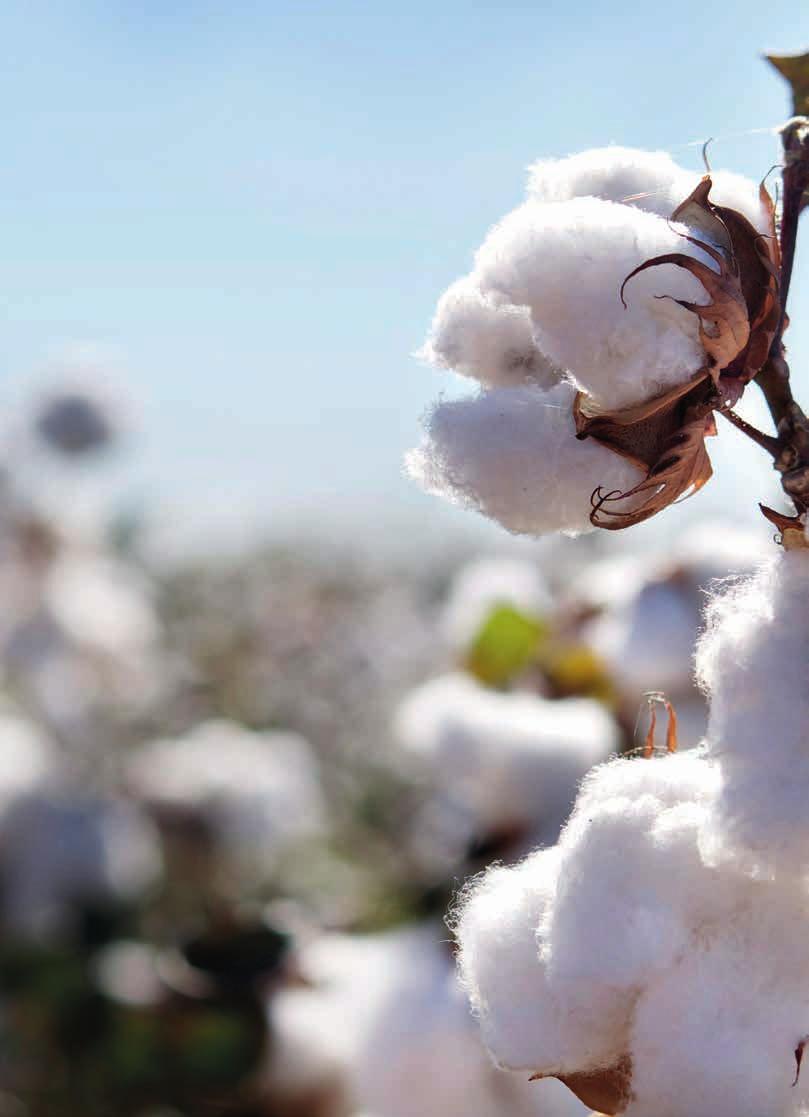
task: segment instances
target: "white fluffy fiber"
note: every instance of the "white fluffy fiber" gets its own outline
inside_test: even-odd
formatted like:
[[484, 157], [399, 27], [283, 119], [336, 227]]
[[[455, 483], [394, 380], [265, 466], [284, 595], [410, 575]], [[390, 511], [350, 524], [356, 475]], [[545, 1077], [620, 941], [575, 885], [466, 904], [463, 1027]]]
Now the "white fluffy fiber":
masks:
[[[439, 404], [426, 418], [426, 443], [409, 455], [408, 470], [427, 490], [477, 509], [514, 532], [531, 534], [587, 528], [591, 492], [600, 483], [622, 491], [638, 478], [630, 465], [592, 442], [572, 443], [571, 392], [557, 382], [560, 376], [588, 394], [594, 405], [615, 410], [641, 403], [689, 380], [709, 363], [700, 340], [699, 319], [675, 300], [705, 303], [711, 300], [698, 278], [670, 263], [634, 275], [621, 299], [622, 282], [641, 264], [664, 253], [683, 253], [716, 269], [717, 263], [684, 235], [704, 239], [704, 233], [671, 221], [671, 213], [694, 189], [702, 176], [678, 167], [665, 153], [610, 147], [533, 166], [527, 201], [493, 227], [477, 254], [474, 272], [453, 284], [441, 298], [422, 357], [475, 379], [487, 390], [474, 399]], [[714, 200], [743, 212], [763, 232], [769, 232], [756, 185], [741, 177], [720, 171], [714, 175]]]
[[625, 407], [652, 397], [691, 378], [706, 363], [697, 316], [675, 303], [674, 298], [699, 303], [709, 301], [700, 282], [686, 271], [669, 264], [640, 273], [626, 285], [626, 307], [620, 299], [621, 284], [633, 269], [654, 256], [675, 251], [711, 263], [710, 258], [683, 237], [688, 228], [630, 206], [587, 197], [546, 205], [528, 201], [494, 228], [478, 252], [476, 270], [484, 293], [490, 291], [530, 309], [537, 343], [550, 360], [569, 370], [576, 382], [604, 407]]
[[710, 838], [717, 855], [737, 858], [764, 874], [806, 876], [809, 859], [809, 667], [809, 557], [805, 551], [787, 552], [761, 570], [757, 577], [715, 599], [709, 614], [709, 628], [699, 647], [697, 661], [700, 680], [712, 696], [708, 738], [710, 755], [720, 763], [724, 781]]
[[547, 1074], [594, 1073], [631, 1058], [631, 1088], [625, 1104], [627, 1117], [762, 1117], [798, 1117], [809, 1112], [809, 1078], [794, 1087], [795, 1051], [809, 1033], [809, 884], [806, 867], [809, 859], [807, 728], [809, 724], [809, 554], [789, 551], [740, 586], [726, 588], [714, 604], [699, 654], [700, 675], [713, 700], [707, 745], [696, 751], [651, 759], [621, 759], [602, 765], [585, 778], [574, 811], [556, 846], [533, 855], [515, 868], [490, 870], [463, 895], [456, 920], [462, 974], [491, 1052], [505, 1066]]
[[495, 293], [483, 294], [475, 276], [468, 276], [453, 283], [439, 300], [429, 337], [419, 356], [435, 365], [478, 380], [486, 387], [515, 386], [529, 382], [548, 387], [560, 379], [561, 373], [540, 351], [534, 342], [531, 316], [527, 306], [512, 304], [502, 296]]
[[580, 532], [590, 529], [591, 496], [595, 489], [627, 491], [644, 477], [641, 470], [591, 439], [576, 441], [572, 410], [574, 388], [562, 383], [546, 392], [532, 387], [487, 390], [476, 397], [439, 403], [426, 419], [426, 437], [422, 445], [407, 457], [408, 472], [426, 489], [484, 513], [514, 533], [537, 535], [552, 531]]
[[453, 579], [441, 618], [441, 628], [450, 646], [457, 650], [465, 650], [479, 633], [493, 611], [506, 606], [530, 617], [539, 617], [550, 608], [550, 592], [537, 563], [515, 558], [489, 557], [474, 560], [464, 565]]
[[516, 827], [530, 831], [536, 841], [554, 841], [573, 801], [578, 780], [595, 764], [605, 759], [619, 744], [615, 722], [600, 704], [588, 699], [547, 700], [536, 695], [516, 693], [504, 694], [481, 687], [467, 675], [449, 674], [424, 684], [403, 701], [394, 719], [394, 733], [402, 750], [431, 781], [467, 806], [479, 829]]

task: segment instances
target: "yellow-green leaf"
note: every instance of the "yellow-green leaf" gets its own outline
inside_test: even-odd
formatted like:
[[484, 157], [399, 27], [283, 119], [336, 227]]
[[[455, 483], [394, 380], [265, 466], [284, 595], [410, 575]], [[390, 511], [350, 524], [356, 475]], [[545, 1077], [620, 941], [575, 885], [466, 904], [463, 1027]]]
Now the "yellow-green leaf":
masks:
[[547, 626], [538, 618], [521, 612], [508, 605], [500, 605], [490, 612], [470, 646], [465, 662], [465, 668], [480, 681], [489, 686], [503, 686], [513, 679], [535, 658], [538, 648], [547, 635]]

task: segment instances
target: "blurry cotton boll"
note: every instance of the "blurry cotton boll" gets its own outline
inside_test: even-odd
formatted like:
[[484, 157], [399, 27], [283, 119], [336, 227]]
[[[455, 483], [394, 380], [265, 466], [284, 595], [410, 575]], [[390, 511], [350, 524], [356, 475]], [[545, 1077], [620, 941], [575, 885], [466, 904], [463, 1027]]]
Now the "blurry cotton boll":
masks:
[[1, 906], [4, 924], [16, 933], [35, 936], [63, 935], [73, 930], [83, 905], [135, 902], [159, 878], [161, 863], [156, 837], [149, 822], [129, 804], [112, 799], [77, 798], [58, 793], [33, 792], [17, 797], [0, 816], [0, 880], [2, 884]]
[[45, 582], [44, 597], [46, 607], [63, 632], [79, 646], [110, 655], [145, 652], [156, 643], [159, 635], [159, 623], [151, 601], [148, 583], [130, 566], [101, 555], [69, 554], [52, 565]]
[[41, 729], [26, 719], [3, 712], [0, 716], [0, 812], [19, 795], [58, 779], [62, 771], [62, 759], [56, 746]]
[[75, 458], [110, 447], [133, 422], [131, 402], [127, 401], [121, 388], [101, 372], [87, 367], [69, 368], [61, 375], [54, 376], [32, 405], [31, 424], [33, 431], [50, 449], [69, 457]]
[[318, 1117], [348, 1117], [359, 1105], [356, 1071], [359, 1050], [376, 1006], [391, 981], [393, 956], [390, 946], [392, 935], [323, 935], [301, 949], [297, 961], [301, 984], [278, 991], [267, 1003], [271, 1042], [262, 1078], [270, 1098], [282, 1113], [314, 1113]]
[[421, 446], [407, 456], [408, 473], [428, 491], [477, 510], [516, 534], [540, 535], [550, 531], [581, 532], [590, 530], [591, 496], [596, 489], [626, 491], [644, 478], [641, 469], [592, 439], [577, 441], [572, 411], [575, 389], [566, 383], [545, 392], [534, 388], [494, 389], [473, 398], [439, 403], [426, 418], [426, 437]]
[[534, 341], [530, 313], [526, 306], [512, 304], [496, 294], [487, 296], [482, 293], [474, 277], [470, 276], [457, 281], [448, 289], [439, 302], [427, 342], [417, 355], [439, 367], [448, 369], [477, 380], [486, 387], [516, 386], [530, 382], [542, 387], [550, 387], [563, 376], [539, 350]]
[[466, 564], [453, 579], [441, 618], [441, 627], [450, 646], [457, 651], [466, 650], [494, 611], [505, 606], [532, 617], [539, 617], [550, 608], [550, 593], [539, 567], [534, 563], [518, 559], [500, 558], [481, 558]]
[[127, 783], [140, 798], [157, 806], [174, 807], [198, 812], [231, 855], [244, 858], [257, 869], [270, 868], [285, 846], [320, 834], [325, 822], [325, 809], [316, 761], [308, 743], [297, 734], [273, 731], [256, 734], [232, 722], [214, 719], [199, 726], [184, 737], [154, 741], [141, 746], [131, 756], [127, 768]]
[[463, 674], [451, 674], [429, 681], [406, 698], [395, 715], [394, 731], [405, 761], [444, 794], [466, 805], [470, 822], [481, 836], [489, 832], [512, 832], [537, 842], [553, 842], [569, 811], [579, 780], [593, 765], [606, 758], [618, 745], [618, 730], [610, 715], [599, 703], [586, 699], [547, 700], [527, 693], [504, 694], [485, 689]]
[[390, 943], [389, 982], [365, 1030], [357, 1066], [357, 1090], [362, 1106], [380, 1117], [424, 1117], [429, 1114], [453, 1117], [582, 1117], [588, 1112], [559, 1083], [533, 1083], [508, 1075], [494, 1066], [485, 1050], [456, 972], [444, 929], [431, 923], [399, 931]]

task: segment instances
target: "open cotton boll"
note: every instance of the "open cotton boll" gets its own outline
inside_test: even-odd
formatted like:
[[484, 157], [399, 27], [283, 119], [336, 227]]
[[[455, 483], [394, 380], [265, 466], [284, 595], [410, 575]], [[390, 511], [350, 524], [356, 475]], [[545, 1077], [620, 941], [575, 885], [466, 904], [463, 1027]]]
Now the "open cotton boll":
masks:
[[495, 292], [510, 301], [530, 307], [537, 344], [558, 366], [569, 370], [576, 382], [602, 407], [619, 408], [642, 402], [691, 379], [708, 361], [699, 338], [699, 319], [674, 300], [707, 303], [707, 294], [695, 276], [673, 265], [661, 265], [634, 276], [625, 289], [626, 307], [619, 297], [624, 280], [637, 266], [663, 253], [683, 253], [716, 268], [709, 256], [685, 238], [688, 228], [626, 205], [588, 197], [547, 205], [528, 202], [505, 218], [491, 232], [478, 253], [476, 269], [484, 293]]
[[233, 851], [270, 860], [286, 843], [312, 836], [322, 828], [325, 811], [315, 759], [307, 742], [297, 734], [282, 732], [254, 733], [226, 720], [212, 720], [201, 725], [183, 738], [156, 740], [140, 747], [132, 756], [127, 769], [127, 783], [138, 795], [152, 803], [192, 808], [202, 812]]
[[562, 375], [538, 349], [534, 341], [530, 314], [526, 306], [515, 306], [495, 295], [483, 295], [473, 275], [454, 282], [439, 300], [429, 337], [419, 355], [434, 364], [478, 380], [486, 387], [513, 386], [530, 382], [549, 387], [559, 380]]
[[[542, 928], [553, 905], [559, 877], [560, 861], [556, 848], [532, 853], [525, 861], [513, 868], [493, 868], [469, 886], [460, 899], [454, 927], [459, 946], [460, 974], [481, 1027], [483, 1039], [495, 1059], [504, 1067], [546, 1074], [578, 1072], [583, 1069], [612, 1065], [625, 1053], [628, 1041], [628, 1007], [622, 1004], [617, 1014], [601, 1001], [598, 988], [592, 990], [593, 997], [571, 1009], [566, 987], [551, 980], [541, 955], [543, 945]], [[600, 932], [606, 929], [599, 919]]]
[[37, 726], [21, 717], [4, 712], [0, 717], [0, 811], [20, 794], [43, 786], [62, 773], [63, 769], [62, 759], [55, 745]]
[[[529, 168], [528, 196], [539, 202], [553, 202], [566, 201], [576, 197], [591, 196], [618, 203], [625, 203], [668, 218], [672, 211], [671, 195], [679, 193], [686, 174], [666, 152], [612, 146], [580, 152], [566, 158], [539, 160]], [[687, 190], [679, 200], [687, 196]]]
[[809, 690], [806, 685], [809, 656], [809, 552], [789, 550], [752, 578], [715, 599], [708, 613], [708, 629], [698, 648], [697, 664], [700, 679], [711, 695], [711, 709], [707, 741], [710, 755], [722, 768], [722, 784], [712, 826], [705, 829], [706, 856], [734, 858], [751, 870], [764, 874], [805, 876], [809, 855], [809, 817], [805, 808], [809, 795], [809, 757], [806, 746], [809, 721]]
[[[601, 768], [591, 775], [560, 843], [559, 885], [552, 909], [546, 915], [542, 926], [543, 956], [551, 980], [564, 984], [572, 1003], [587, 1004], [598, 989], [604, 1006], [617, 1015], [654, 974], [668, 967], [688, 944], [692, 926], [730, 903], [718, 872], [703, 867], [697, 838], [716, 789], [716, 771], [700, 757], [666, 757], [652, 760], [619, 761], [600, 785]], [[655, 792], [660, 780], [654, 769], [664, 766], [684, 773], [681, 782], [669, 773], [669, 794], [679, 782], [676, 794], [686, 798], [669, 807]], [[650, 769], [648, 787], [643, 786], [632, 767]], [[615, 777], [623, 774], [629, 781], [623, 793]]]
[[505, 606], [536, 618], [550, 607], [549, 589], [536, 563], [514, 558], [493, 557], [473, 560], [462, 567], [453, 579], [441, 618], [441, 627], [451, 647], [457, 650], [467, 649], [494, 610]]
[[427, 490], [479, 511], [514, 533], [536, 535], [554, 531], [579, 532], [590, 530], [591, 496], [595, 489], [626, 491], [641, 481], [645, 472], [592, 439], [577, 441], [572, 411], [575, 390], [566, 383], [545, 392], [534, 388], [493, 389], [473, 398], [439, 403], [427, 417], [425, 442], [407, 456], [407, 471]]
[[370, 1021], [358, 1059], [358, 1095], [363, 1106], [380, 1117], [422, 1117], [433, 1114], [449, 1117], [573, 1117], [587, 1113], [574, 1097], [556, 1083], [533, 1084], [496, 1068], [487, 1054], [455, 970], [453, 959], [445, 941], [447, 931], [429, 922], [401, 933], [391, 983]]
[[441, 786], [468, 805], [481, 830], [513, 827], [530, 832], [537, 841], [554, 842], [572, 804], [579, 779], [596, 763], [606, 758], [618, 745], [618, 728], [601, 704], [588, 699], [549, 700], [529, 694], [504, 694], [483, 688], [466, 675], [454, 674], [432, 680], [409, 695], [399, 709], [394, 720], [394, 733], [405, 754], [410, 756]]
[[808, 1112], [809, 1078], [802, 1075], [795, 1087], [796, 1049], [805, 1036], [809, 1007], [809, 959], [805, 929], [809, 915], [804, 894], [773, 895], [771, 886], [752, 885], [748, 896], [729, 919], [713, 927], [683, 955], [676, 966], [647, 988], [638, 1002], [631, 1043], [633, 1097], [625, 1117], [692, 1117], [696, 1113], [720, 1117], [797, 1117]]

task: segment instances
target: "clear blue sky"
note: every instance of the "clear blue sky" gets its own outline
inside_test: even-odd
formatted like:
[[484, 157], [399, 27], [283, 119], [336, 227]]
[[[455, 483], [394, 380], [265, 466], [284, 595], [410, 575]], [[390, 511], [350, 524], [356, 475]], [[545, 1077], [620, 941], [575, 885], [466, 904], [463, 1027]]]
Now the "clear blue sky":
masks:
[[[681, 1], [678, 5], [561, 3], [233, 3], [84, 0], [80, 3], [11, 3], [0, 10], [2, 141], [0, 160], [0, 268], [4, 312], [0, 358], [9, 385], [35, 376], [48, 355], [75, 343], [94, 342], [122, 354], [143, 407], [143, 432], [125, 473], [133, 491], [183, 504], [202, 520], [280, 523], [371, 516], [381, 525], [408, 518], [430, 528], [460, 522], [400, 478], [400, 453], [417, 439], [417, 416], [446, 383], [408, 357], [422, 339], [437, 295], [468, 263], [489, 224], [520, 201], [526, 164], [541, 155], [557, 155], [610, 142], [669, 149], [687, 165], [699, 165], [698, 137], [718, 136], [713, 162], [760, 177], [778, 155], [772, 136], [732, 134], [775, 124], [788, 114], [785, 87], [756, 56], [765, 48], [797, 51], [809, 45], [809, 8], [804, 0]], [[801, 326], [798, 304], [809, 299], [809, 230], [793, 308], [795, 355], [809, 361], [809, 325]]]

